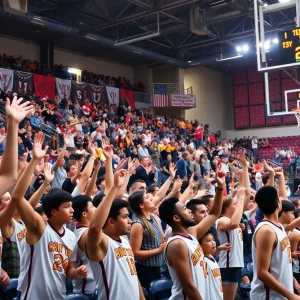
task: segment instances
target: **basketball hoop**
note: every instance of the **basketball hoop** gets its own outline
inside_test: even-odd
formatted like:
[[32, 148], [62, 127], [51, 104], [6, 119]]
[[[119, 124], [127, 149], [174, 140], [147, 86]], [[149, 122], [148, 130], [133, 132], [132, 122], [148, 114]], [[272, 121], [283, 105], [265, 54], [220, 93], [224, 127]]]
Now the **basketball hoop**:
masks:
[[296, 118], [298, 123], [298, 127], [300, 127], [300, 108], [296, 108], [292, 109], [292, 110]]

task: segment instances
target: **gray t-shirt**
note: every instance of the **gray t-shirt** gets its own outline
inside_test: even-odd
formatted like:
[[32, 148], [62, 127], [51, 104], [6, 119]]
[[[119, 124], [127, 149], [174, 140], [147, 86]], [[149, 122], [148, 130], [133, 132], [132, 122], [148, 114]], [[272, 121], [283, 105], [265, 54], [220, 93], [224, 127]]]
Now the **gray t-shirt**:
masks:
[[62, 188], [63, 183], [67, 177], [67, 173], [65, 169], [60, 167], [58, 169], [55, 165], [52, 167], [52, 171], [55, 171], [54, 180], [52, 182], [51, 187], [54, 188]]

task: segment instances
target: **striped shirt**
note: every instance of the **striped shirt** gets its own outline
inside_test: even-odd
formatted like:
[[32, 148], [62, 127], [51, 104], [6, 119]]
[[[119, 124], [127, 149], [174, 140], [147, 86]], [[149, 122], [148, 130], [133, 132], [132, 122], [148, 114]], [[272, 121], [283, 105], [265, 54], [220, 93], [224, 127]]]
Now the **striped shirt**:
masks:
[[[135, 214], [133, 214], [132, 219], [133, 224], [136, 223], [140, 223], [143, 227], [144, 231], [143, 238], [141, 246], [141, 250], [145, 250], [145, 251], [159, 248], [163, 241], [160, 226], [157, 221], [154, 215], [152, 214], [151, 213], [151, 218], [148, 222], [154, 233], [154, 236], [151, 235], [144, 222]], [[163, 253], [159, 253], [159, 254], [154, 255], [146, 259], [140, 260], [136, 260], [136, 263], [141, 265], [153, 267], [159, 267], [162, 265], [163, 261]]]

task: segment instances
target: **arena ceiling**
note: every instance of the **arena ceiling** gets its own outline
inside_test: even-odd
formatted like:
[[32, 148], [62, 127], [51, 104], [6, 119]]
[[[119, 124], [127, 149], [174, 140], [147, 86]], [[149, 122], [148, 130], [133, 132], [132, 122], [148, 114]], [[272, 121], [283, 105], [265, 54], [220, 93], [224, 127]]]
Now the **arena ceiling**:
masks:
[[[222, 70], [230, 69], [229, 65], [234, 66], [252, 58], [255, 62], [255, 46], [253, 1], [249, 0], [109, 0], [28, 0], [28, 13], [24, 16], [14, 16], [4, 13], [2, 0], [0, 0], [1, 15], [0, 20], [0, 34], [6, 34], [37, 41], [45, 38], [53, 41], [55, 46], [129, 65], [166, 63], [184, 67], [191, 65], [199, 64]], [[271, 38], [275, 38], [279, 30], [296, 27], [295, 22], [295, 9], [292, 8], [268, 14], [265, 20], [265, 30]], [[216, 58], [232, 56], [236, 54], [236, 46], [248, 44], [250, 48], [248, 56], [238, 62], [233, 60], [220, 63], [216, 62]], [[198, 9], [203, 17], [203, 36], [191, 32], [190, 25], [191, 11]], [[160, 35], [124, 46], [114, 46], [115, 42], [154, 33], [158, 30], [158, 18]], [[266, 0], [267, 4], [278, 3], [278, 0]]]

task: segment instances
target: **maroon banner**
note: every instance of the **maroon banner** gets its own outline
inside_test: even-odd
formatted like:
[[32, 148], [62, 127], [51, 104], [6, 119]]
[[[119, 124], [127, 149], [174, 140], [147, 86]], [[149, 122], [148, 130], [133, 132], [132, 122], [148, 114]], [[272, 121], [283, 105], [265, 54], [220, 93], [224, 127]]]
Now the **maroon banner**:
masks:
[[35, 92], [42, 98], [46, 97], [47, 96], [50, 98], [54, 98], [55, 94], [55, 77], [46, 76], [34, 74], [34, 82]]
[[[134, 109], [136, 108], [135, 101], [135, 94], [134, 92], [130, 90], [126, 90], [120, 89], [119, 96], [120, 94], [120, 101], [124, 101], [123, 102], [126, 106], [131, 106], [132, 109]], [[127, 104], [128, 102], [128, 105]]]

